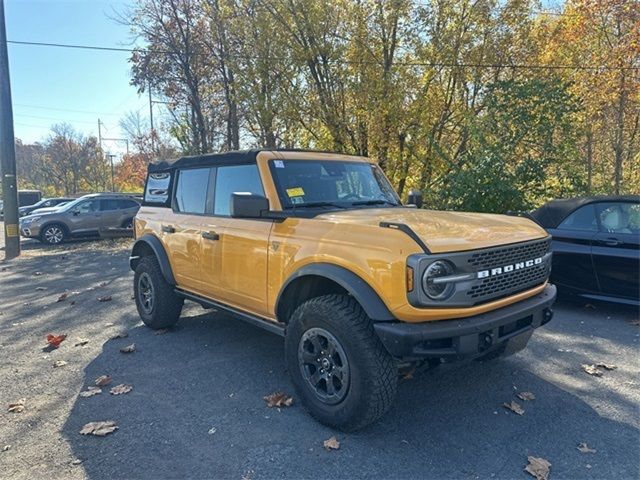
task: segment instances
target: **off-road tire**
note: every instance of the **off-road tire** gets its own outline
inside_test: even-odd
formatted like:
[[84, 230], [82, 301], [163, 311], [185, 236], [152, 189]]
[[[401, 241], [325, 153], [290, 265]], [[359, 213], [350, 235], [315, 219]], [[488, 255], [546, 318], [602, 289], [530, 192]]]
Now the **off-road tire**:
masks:
[[[63, 224], [57, 223], [46, 224], [42, 230], [40, 234], [40, 241], [45, 244], [50, 245], [59, 245], [65, 241], [69, 236], [68, 230]], [[55, 234], [53, 232], [54, 230], [59, 233]]]
[[[134, 282], [134, 296], [138, 312], [144, 324], [153, 329], [167, 328], [173, 326], [179, 319], [184, 301], [175, 292], [173, 287], [165, 279], [155, 256], [150, 255], [142, 258], [135, 269]], [[151, 305], [146, 304], [142, 292], [146, 290], [147, 281], [151, 286], [152, 301]]]
[[[392, 404], [396, 395], [398, 370], [395, 361], [385, 349], [376, 335], [371, 321], [357, 301], [350, 296], [335, 294], [313, 298], [300, 305], [292, 315], [287, 326], [285, 342], [285, 355], [286, 365], [301, 402], [313, 417], [323, 424], [345, 431], [354, 431], [372, 423], [385, 414]], [[328, 404], [322, 401], [312, 386], [305, 378], [299, 357], [299, 347], [303, 336], [312, 329], [320, 329], [330, 333], [339, 343], [348, 360], [349, 381], [345, 396], [338, 404]]]

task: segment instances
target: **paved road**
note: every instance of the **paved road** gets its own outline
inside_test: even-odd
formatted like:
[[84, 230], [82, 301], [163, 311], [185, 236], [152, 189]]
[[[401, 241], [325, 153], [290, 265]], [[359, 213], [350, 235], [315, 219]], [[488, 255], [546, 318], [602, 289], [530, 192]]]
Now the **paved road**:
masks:
[[[297, 403], [280, 411], [266, 407], [262, 397], [275, 391], [292, 391], [283, 363], [283, 340], [221, 313], [190, 305], [176, 329], [159, 336], [140, 324], [132, 300], [131, 273], [127, 269], [128, 241], [77, 242], [50, 250], [28, 241], [24, 258], [0, 265], [0, 471], [3, 478], [251, 478], [435, 478], [439, 479], [532, 478], [522, 471], [529, 454], [551, 461], [551, 478], [631, 479], [640, 476], [638, 327], [629, 323], [638, 318], [634, 311], [599, 304], [587, 309], [583, 303], [558, 303], [554, 321], [536, 333], [527, 350], [507, 359], [431, 371], [401, 382], [397, 401], [387, 416], [366, 430], [350, 434], [335, 432], [314, 422]], [[113, 396], [106, 392], [87, 399], [77, 395], [102, 373], [113, 376], [113, 384], [128, 383], [135, 387], [129, 395]], [[102, 439], [78, 434], [85, 422], [114, 419], [120, 430]], [[501, 407], [520, 391], [534, 392], [536, 400], [521, 403], [526, 411], [521, 417]], [[598, 379], [580, 371], [581, 363], [612, 363], [619, 367]], [[68, 337], [57, 351], [43, 351], [47, 333], [66, 333]], [[6, 412], [8, 403], [25, 396], [27, 410], [20, 414]], [[335, 434], [342, 445], [338, 451], [325, 451], [321, 443]], [[583, 441], [598, 452], [583, 455], [575, 447]], [[124, 355], [118, 349], [135, 342], [137, 352]], [[121, 330], [130, 334], [128, 338], [110, 339]], [[65, 367], [52, 368], [55, 360], [68, 361]], [[96, 298], [111, 294], [112, 302], [99, 302]], [[65, 290], [70, 294], [66, 301], [55, 302]], [[73, 346], [83, 340], [90, 340], [85, 346]]]

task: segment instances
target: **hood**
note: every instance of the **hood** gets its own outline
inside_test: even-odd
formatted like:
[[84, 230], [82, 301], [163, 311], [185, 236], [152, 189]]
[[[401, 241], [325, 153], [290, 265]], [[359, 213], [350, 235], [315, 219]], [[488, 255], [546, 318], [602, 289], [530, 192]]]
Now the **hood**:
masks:
[[57, 206], [55, 207], [48, 207], [35, 209], [29, 214], [32, 215], [38, 215], [50, 213], [57, 211], [62, 206]]
[[374, 209], [361, 209], [333, 212], [317, 216], [316, 218], [335, 222], [368, 225], [378, 227], [380, 222], [402, 223], [410, 227], [422, 240], [432, 253], [441, 253], [480, 249], [543, 238], [548, 235], [546, 231], [531, 220], [521, 217], [493, 214], [428, 210], [405, 208], [376, 208]]

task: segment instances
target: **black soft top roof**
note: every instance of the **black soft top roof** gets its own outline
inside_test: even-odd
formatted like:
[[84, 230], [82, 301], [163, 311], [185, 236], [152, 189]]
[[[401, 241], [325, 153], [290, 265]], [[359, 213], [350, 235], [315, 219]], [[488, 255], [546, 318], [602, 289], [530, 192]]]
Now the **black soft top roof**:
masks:
[[286, 152], [302, 152], [329, 153], [340, 154], [335, 152], [307, 149], [297, 149], [275, 148], [273, 149], [258, 149], [234, 151], [196, 155], [192, 156], [185, 156], [175, 159], [162, 161], [149, 164], [148, 171], [150, 173], [166, 172], [178, 168], [184, 168], [206, 166], [229, 165], [237, 165], [255, 163], [257, 154], [263, 151]]
[[230, 165], [235, 165], [246, 164], [255, 162], [257, 154], [262, 150], [245, 150], [243, 151], [233, 151], [222, 153], [217, 153], [188, 156], [184, 156], [176, 159], [168, 160], [164, 160], [157, 163], [150, 163], [148, 169], [149, 173], [164, 172], [178, 168], [183, 168], [203, 166]]
[[533, 211], [531, 215], [539, 224], [545, 228], [555, 228], [572, 212], [585, 205], [600, 202], [629, 202], [640, 203], [640, 195], [626, 195], [622, 196], [601, 196], [581, 197], [570, 199], [553, 200]]

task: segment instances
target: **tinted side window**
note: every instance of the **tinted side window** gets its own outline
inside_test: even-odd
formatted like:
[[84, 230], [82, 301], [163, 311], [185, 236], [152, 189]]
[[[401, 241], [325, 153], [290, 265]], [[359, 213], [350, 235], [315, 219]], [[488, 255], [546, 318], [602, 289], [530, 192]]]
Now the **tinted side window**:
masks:
[[133, 208], [138, 206], [138, 203], [132, 200], [120, 200], [120, 209], [126, 209]]
[[101, 210], [104, 211], [110, 211], [117, 210], [121, 207], [119, 207], [119, 202], [121, 202], [117, 199], [102, 199], [101, 201], [100, 199], [101, 206]]
[[596, 205], [596, 209], [599, 219], [600, 231], [610, 233], [637, 233], [640, 226], [640, 204], [626, 203], [601, 203]]
[[178, 176], [178, 182], [176, 187], [175, 202], [176, 209], [181, 212], [188, 213], [204, 214], [206, 202], [210, 171], [209, 167], [208, 168], [181, 170]]
[[230, 204], [231, 194], [235, 192], [246, 192], [260, 195], [264, 195], [262, 184], [256, 164], [249, 165], [243, 165], [218, 167], [217, 171], [215, 191], [214, 212], [217, 215], [230, 215]]
[[593, 231], [597, 231], [597, 224], [594, 207], [593, 205], [586, 205], [581, 207], [569, 215], [558, 227], [558, 229], [570, 230]]

